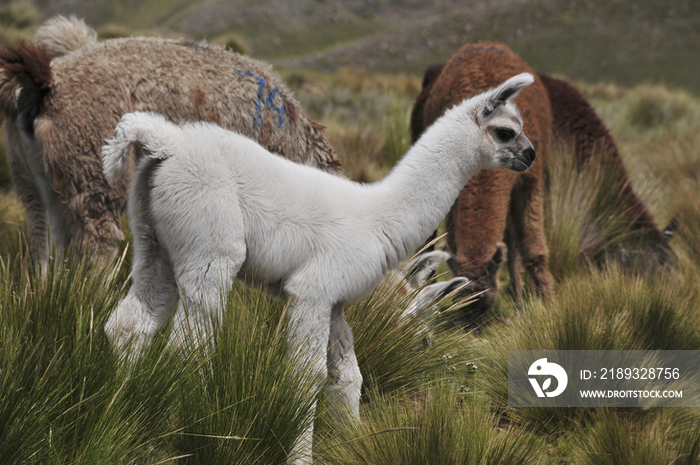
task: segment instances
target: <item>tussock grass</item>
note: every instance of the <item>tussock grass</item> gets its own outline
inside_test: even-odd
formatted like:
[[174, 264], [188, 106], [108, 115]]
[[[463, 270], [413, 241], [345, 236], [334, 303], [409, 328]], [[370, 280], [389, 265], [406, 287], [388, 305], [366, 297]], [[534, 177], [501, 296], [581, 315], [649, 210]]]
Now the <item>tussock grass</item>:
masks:
[[[229, 295], [229, 307], [210, 352], [182, 353], [166, 346], [168, 328], [148, 348], [143, 358], [133, 364], [121, 365], [112, 354], [101, 328], [126, 291], [121, 262], [96, 270], [88, 260], [77, 261], [69, 250], [62, 266], [54, 262], [44, 282], [35, 278], [26, 252], [1, 263], [0, 314], [0, 373], [2, 384], [0, 454], [16, 463], [42, 463], [68, 460], [72, 463], [160, 463], [179, 456], [179, 463], [284, 463], [299, 432], [312, 420], [309, 412], [324, 383], [299, 383], [289, 361], [284, 305], [256, 290], [236, 285]], [[433, 346], [423, 346], [422, 321], [398, 319], [408, 300], [394, 287], [376, 293], [348, 310], [348, 317], [360, 337], [356, 348], [368, 383], [377, 386], [377, 392], [413, 392], [438, 377], [450, 365], [465, 361], [465, 334], [437, 323]], [[452, 358], [441, 357], [449, 350]]]
[[237, 284], [229, 295], [229, 306], [214, 342], [214, 349], [195, 377], [189, 380], [189, 388], [180, 400], [179, 413], [183, 426], [175, 444], [180, 454], [189, 455], [185, 462], [196, 464], [225, 463], [285, 463], [296, 438], [313, 420], [311, 410], [324, 385], [324, 381], [311, 379], [301, 383], [292, 367], [292, 362], [299, 354], [288, 354], [284, 305], [254, 289], [249, 289]]
[[39, 10], [31, 2], [19, 0], [13, 0], [0, 7], [0, 45], [8, 43], [13, 43], [22, 40], [29, 40], [33, 28], [36, 24], [40, 14]]
[[[556, 145], [547, 161], [548, 175], [545, 190], [544, 210], [545, 214], [545, 231], [550, 252], [550, 270], [556, 279], [561, 280], [576, 273], [583, 267], [612, 260], [630, 265], [645, 260], [646, 247], [642, 235], [633, 229], [634, 216], [617, 201], [622, 185], [604, 165], [590, 162], [581, 172], [577, 170], [572, 146]], [[635, 182], [636, 190], [652, 189], [641, 182]]]
[[[477, 379], [477, 387], [481, 388], [503, 407], [507, 405], [507, 388], [508, 350], [700, 350], [700, 315], [697, 310], [700, 299], [700, 287], [696, 278], [700, 269], [691, 266], [681, 270], [652, 273], [647, 275], [623, 273], [613, 264], [600, 269], [591, 267], [560, 284], [551, 303], [532, 299], [525, 302], [522, 312], [513, 317], [508, 324], [500, 324], [488, 329], [484, 336], [485, 340], [477, 349], [484, 358], [484, 368]], [[588, 416], [591, 409], [539, 408], [507, 408], [507, 414], [517, 422], [539, 425], [545, 431], [556, 431]]]
[[364, 412], [361, 424], [346, 430], [342, 434], [324, 438], [319, 447], [319, 463], [366, 464], [424, 464], [429, 463], [452, 464], [533, 464], [544, 463], [542, 441], [522, 428], [509, 426], [499, 427], [499, 417], [493, 413], [484, 397], [478, 394], [460, 392], [454, 383], [441, 379], [425, 389], [420, 396], [392, 396], [373, 394], [371, 398], [376, 399]]
[[583, 465], [641, 465], [696, 464], [700, 463], [700, 430], [697, 421], [680, 420], [662, 414], [635, 421], [623, 418], [608, 409], [601, 409], [594, 414], [594, 420], [572, 433], [571, 441], [573, 445], [571, 453], [572, 459]]
[[123, 25], [114, 23], [108, 23], [103, 25], [96, 29], [96, 31], [100, 40], [107, 40], [128, 37], [132, 35], [132, 31], [127, 27]]
[[96, 271], [88, 261], [67, 261], [60, 267], [55, 262], [44, 281], [35, 279], [26, 255], [21, 255], [0, 264], [0, 331], [2, 335], [0, 346], [0, 424], [0, 454], [7, 463], [125, 463], [133, 461], [151, 462], [168, 455], [154, 448], [167, 433], [168, 419], [177, 389], [192, 373], [192, 364], [163, 352], [163, 346], [154, 345], [145, 355], [143, 361], [126, 372], [117, 364], [101, 330], [107, 313], [116, 305], [123, 287], [116, 280], [120, 262]]
[[[697, 136], [700, 130], [700, 100], [686, 92], [670, 90], [662, 86], [654, 86], [642, 85], [628, 90], [608, 84], [604, 86], [579, 86], [584, 94], [588, 97], [614, 136], [633, 182], [657, 183], [670, 190], [677, 186], [679, 179], [697, 175], [697, 161], [700, 157], [700, 147]], [[655, 198], [653, 191], [651, 198], [642, 192], [644, 199], [654, 207], [657, 202], [665, 199]], [[674, 195], [667, 191], [660, 195], [666, 197]], [[669, 212], [662, 219], [671, 218], [673, 214]], [[673, 207], [670, 204], [663, 202], [661, 207]], [[693, 168], [689, 172], [684, 169], [688, 167]]]
[[382, 178], [389, 172], [389, 168], [381, 164], [381, 156], [383, 145], [383, 141], [378, 131], [368, 128], [362, 128], [355, 126], [344, 126], [333, 123], [327, 127], [327, 134], [333, 146], [336, 150], [343, 167], [343, 173], [349, 178], [361, 182], [371, 182]]
[[409, 124], [410, 110], [406, 101], [390, 94], [387, 98], [385, 112], [381, 126], [371, 125], [359, 125], [355, 123], [339, 122], [332, 120], [328, 123], [327, 133], [330, 140], [337, 152], [342, 165], [344, 174], [349, 178], [361, 182], [374, 182], [386, 176], [394, 165], [403, 157], [410, 147], [410, 135], [408, 130]]
[[411, 86], [414, 79], [403, 75], [368, 75], [360, 70], [344, 69], [331, 77], [312, 73], [287, 72], [287, 80], [309, 115], [327, 127], [327, 134], [341, 161], [345, 175], [351, 179], [362, 182], [373, 182], [385, 176], [410, 147], [409, 119], [413, 101], [413, 91], [419, 91]]
[[692, 116], [693, 110], [690, 97], [680, 92], [672, 92], [661, 86], [639, 86], [630, 93], [628, 108], [624, 115], [630, 125], [646, 130], [662, 127], [669, 127]]
[[332, 83], [333, 87], [337, 87], [346, 88], [354, 92], [369, 91], [380, 94], [392, 94], [404, 97], [408, 97], [412, 98], [420, 92], [421, 88], [421, 78], [416, 75], [400, 73], [396, 74], [368, 73], [365, 69], [357, 68], [342, 67], [332, 76]]
[[[444, 370], [459, 366], [460, 370], [454, 375], [464, 375], [466, 363], [474, 360], [474, 354], [470, 348], [469, 340], [470, 336], [451, 326], [445, 320], [437, 315], [426, 318], [407, 318], [402, 315], [414, 295], [406, 295], [401, 287], [389, 280], [375, 289], [370, 296], [350, 306], [346, 311], [348, 322], [353, 330], [357, 358], [366, 386], [375, 386], [379, 392], [404, 392], [419, 389], [426, 383], [439, 377]], [[425, 327], [432, 328], [434, 335], [433, 342], [428, 345], [425, 341]], [[452, 307], [444, 310], [448, 314], [456, 309]]]
[[237, 53], [246, 55], [250, 55], [250, 46], [243, 37], [233, 32], [229, 32], [219, 36], [215, 39], [215, 43], [220, 44], [226, 47], [230, 50]]
[[410, 123], [410, 113], [411, 107], [406, 105], [406, 101], [399, 98], [393, 94], [390, 94], [389, 106], [384, 121], [383, 129], [384, 135], [384, 144], [381, 156], [382, 164], [390, 167], [395, 165], [405, 154], [409, 149], [411, 145], [411, 139], [409, 131]]

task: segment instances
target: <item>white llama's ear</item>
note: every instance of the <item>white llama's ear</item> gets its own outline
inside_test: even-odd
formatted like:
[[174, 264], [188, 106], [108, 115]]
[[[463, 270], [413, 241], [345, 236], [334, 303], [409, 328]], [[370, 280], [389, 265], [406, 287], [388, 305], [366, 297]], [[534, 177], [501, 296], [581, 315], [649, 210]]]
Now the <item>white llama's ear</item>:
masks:
[[509, 79], [496, 88], [490, 91], [480, 115], [482, 120], [487, 118], [500, 106], [505, 104], [516, 97], [522, 89], [534, 82], [534, 78], [532, 74], [526, 72], [515, 76]]

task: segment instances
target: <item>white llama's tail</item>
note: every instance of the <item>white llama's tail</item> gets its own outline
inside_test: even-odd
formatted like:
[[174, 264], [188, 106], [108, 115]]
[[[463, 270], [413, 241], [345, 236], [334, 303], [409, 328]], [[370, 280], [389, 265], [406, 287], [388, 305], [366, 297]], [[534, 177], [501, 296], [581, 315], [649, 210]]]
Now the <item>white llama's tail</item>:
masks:
[[45, 48], [53, 58], [65, 55], [71, 52], [87, 46], [92, 45], [97, 43], [97, 34], [93, 29], [86, 25], [84, 21], [72, 15], [68, 18], [59, 15], [46, 21], [37, 31], [34, 37], [33, 41], [36, 46]]
[[132, 147], [137, 143], [141, 145], [145, 154], [152, 158], [161, 159], [166, 159], [172, 156], [177, 145], [177, 127], [158, 114], [141, 112], [135, 112], [124, 115], [115, 130], [115, 138], [106, 140], [107, 144], [102, 149], [103, 171], [108, 182], [112, 185], [116, 184], [121, 178], [126, 170], [128, 157]]

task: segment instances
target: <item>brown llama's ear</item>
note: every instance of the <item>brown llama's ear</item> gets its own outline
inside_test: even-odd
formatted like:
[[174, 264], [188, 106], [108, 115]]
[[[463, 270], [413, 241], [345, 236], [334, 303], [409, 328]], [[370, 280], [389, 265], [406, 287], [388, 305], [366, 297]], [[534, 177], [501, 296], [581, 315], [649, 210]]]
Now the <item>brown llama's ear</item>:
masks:
[[532, 74], [528, 73], [522, 73], [509, 79], [493, 90], [489, 91], [484, 107], [481, 112], [481, 120], [486, 119], [500, 106], [505, 104], [516, 97], [522, 89], [534, 82], [534, 78]]
[[499, 244], [495, 252], [492, 256], [487, 263], [487, 272], [489, 276], [495, 276], [498, 272], [502, 263], [503, 259], [503, 250], [504, 246], [501, 244]]

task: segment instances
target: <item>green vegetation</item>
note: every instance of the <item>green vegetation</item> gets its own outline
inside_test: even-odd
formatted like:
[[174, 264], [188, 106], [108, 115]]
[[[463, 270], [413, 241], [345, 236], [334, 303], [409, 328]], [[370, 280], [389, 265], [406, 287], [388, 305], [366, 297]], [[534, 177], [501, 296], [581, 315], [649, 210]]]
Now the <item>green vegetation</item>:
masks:
[[[700, 280], [700, 100], [687, 94], [649, 86], [626, 89], [609, 85], [581, 86], [615, 136], [633, 182], [661, 224], [677, 217], [677, 232], [671, 242], [676, 262], [663, 269], [621, 271], [620, 252], [629, 246], [624, 224], [608, 191], [605, 173], [595, 170], [576, 174], [569, 148], [557, 146], [551, 158], [545, 210], [553, 273], [558, 283], [552, 300], [544, 302], [527, 292], [523, 309], [515, 314], [504, 285], [495, 307], [496, 321], [477, 336], [450, 325], [449, 315], [460, 307], [446, 305], [435, 321], [433, 345], [424, 345], [420, 322], [399, 317], [410, 299], [390, 283], [379, 287], [369, 296], [347, 308], [347, 319], [354, 329], [357, 355], [365, 381], [361, 425], [334, 425], [322, 401], [316, 421], [315, 452], [317, 463], [485, 463], [670, 464], [700, 463], [700, 412], [693, 409], [568, 409], [508, 408], [507, 403], [507, 354], [510, 349], [664, 349], [700, 350]], [[167, 328], [138, 363], [124, 367], [113, 356], [101, 328], [128, 288], [128, 256], [100, 270], [69, 252], [63, 266], [53, 265], [44, 283], [35, 278], [27, 251], [23, 213], [11, 192], [0, 193], [0, 454], [7, 463], [285, 463], [297, 432], [310, 420], [306, 412], [319, 393], [309, 386], [300, 392], [288, 368], [283, 304], [237, 284], [229, 295], [229, 309], [210, 353], [181, 354], [167, 347]], [[284, 69], [283, 74], [310, 114], [325, 125], [352, 178], [371, 181], [385, 174], [408, 145], [408, 116], [418, 83], [415, 77], [346, 70], [333, 75]]]

